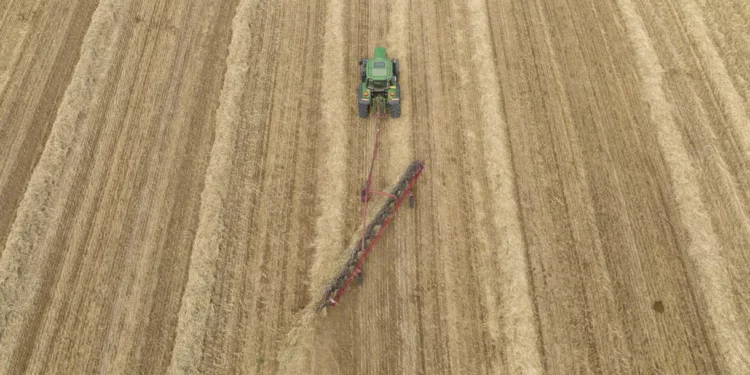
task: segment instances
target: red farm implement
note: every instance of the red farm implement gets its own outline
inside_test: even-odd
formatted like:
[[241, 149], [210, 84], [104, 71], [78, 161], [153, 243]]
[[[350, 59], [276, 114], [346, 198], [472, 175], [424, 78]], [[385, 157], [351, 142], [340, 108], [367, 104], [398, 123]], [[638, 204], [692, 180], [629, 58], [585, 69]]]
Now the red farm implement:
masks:
[[[362, 266], [382, 234], [398, 210], [404, 200], [408, 197], [410, 207], [414, 208], [415, 200], [412, 190], [414, 184], [421, 174], [424, 168], [424, 161], [413, 162], [393, 189], [389, 192], [383, 192], [372, 189], [372, 180], [375, 162], [378, 152], [380, 129], [378, 128], [376, 132], [371, 164], [367, 179], [360, 192], [360, 198], [363, 203], [362, 214], [362, 237], [360, 242], [352, 249], [352, 253], [345, 267], [327, 289], [318, 311], [325, 307], [331, 307], [336, 306], [354, 278], [357, 277], [362, 283]], [[368, 206], [373, 194], [386, 197], [386, 201], [379, 213], [371, 220], [369, 226], [367, 222]]]

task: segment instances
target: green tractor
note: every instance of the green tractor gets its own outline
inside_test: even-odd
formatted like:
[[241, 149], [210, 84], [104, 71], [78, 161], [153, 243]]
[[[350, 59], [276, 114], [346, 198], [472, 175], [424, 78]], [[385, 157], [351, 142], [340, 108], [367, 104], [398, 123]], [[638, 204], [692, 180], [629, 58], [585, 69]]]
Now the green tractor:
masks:
[[400, 117], [401, 111], [399, 76], [399, 63], [398, 59], [388, 59], [385, 48], [378, 46], [375, 50], [375, 57], [371, 59], [362, 58], [360, 61], [361, 82], [357, 90], [358, 94], [358, 111], [360, 119], [369, 117], [371, 112], [373, 117], [382, 118], [386, 117], [386, 111], [389, 110], [391, 118], [396, 118]]

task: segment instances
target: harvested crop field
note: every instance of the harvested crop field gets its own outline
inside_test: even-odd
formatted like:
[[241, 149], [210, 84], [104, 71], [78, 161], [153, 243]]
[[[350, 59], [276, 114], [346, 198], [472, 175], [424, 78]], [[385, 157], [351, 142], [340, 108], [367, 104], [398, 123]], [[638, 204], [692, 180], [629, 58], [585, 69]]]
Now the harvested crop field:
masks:
[[[0, 374], [39, 373], [166, 374], [599, 374], [750, 374], [750, 67], [750, 7], [745, 0], [465, 0], [283, 0], [18, 0], [0, 0]], [[359, 187], [367, 173], [377, 126], [382, 140], [373, 185], [387, 191], [414, 160], [424, 160], [426, 168], [415, 186], [416, 208], [401, 208], [364, 265], [365, 283], [348, 290], [336, 308], [313, 312], [361, 224]], [[376, 45], [401, 60], [402, 118], [358, 119], [355, 88], [359, 82], [359, 58], [371, 56]]]

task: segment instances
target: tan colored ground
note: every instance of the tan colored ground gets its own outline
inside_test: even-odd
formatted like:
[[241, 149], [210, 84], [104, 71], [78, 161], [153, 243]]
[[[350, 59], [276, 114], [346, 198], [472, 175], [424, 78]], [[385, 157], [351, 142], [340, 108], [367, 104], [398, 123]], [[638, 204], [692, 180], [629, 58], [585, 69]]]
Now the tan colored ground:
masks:
[[[533, 0], [465, 1], [220, 0], [0, 0], [0, 373], [135, 373], [494, 374], [499, 373], [750, 374], [750, 51], [750, 6], [743, 0]], [[414, 159], [425, 159], [426, 169], [416, 186], [417, 208], [401, 210], [365, 264], [365, 286], [352, 288], [336, 308], [312, 317], [308, 312], [360, 223], [359, 185], [367, 171], [375, 127], [383, 129], [375, 184], [385, 190]], [[381, 45], [402, 62], [403, 117], [398, 120], [360, 120], [356, 114], [357, 61]]]

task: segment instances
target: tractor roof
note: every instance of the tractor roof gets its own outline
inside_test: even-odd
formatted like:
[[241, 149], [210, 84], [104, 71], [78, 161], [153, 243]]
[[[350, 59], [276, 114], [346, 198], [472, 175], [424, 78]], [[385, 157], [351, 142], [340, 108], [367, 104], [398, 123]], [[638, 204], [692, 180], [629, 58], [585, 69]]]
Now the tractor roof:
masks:
[[388, 71], [388, 69], [386, 61], [373, 61], [371, 71], [371, 75], [373, 78], [376, 77], [386, 77], [390, 75]]
[[375, 50], [375, 57], [369, 61], [368, 72], [368, 76], [373, 79], [378, 80], [382, 80], [390, 78], [392, 75], [392, 63], [387, 57], [385, 48], [381, 47], [377, 47]]

